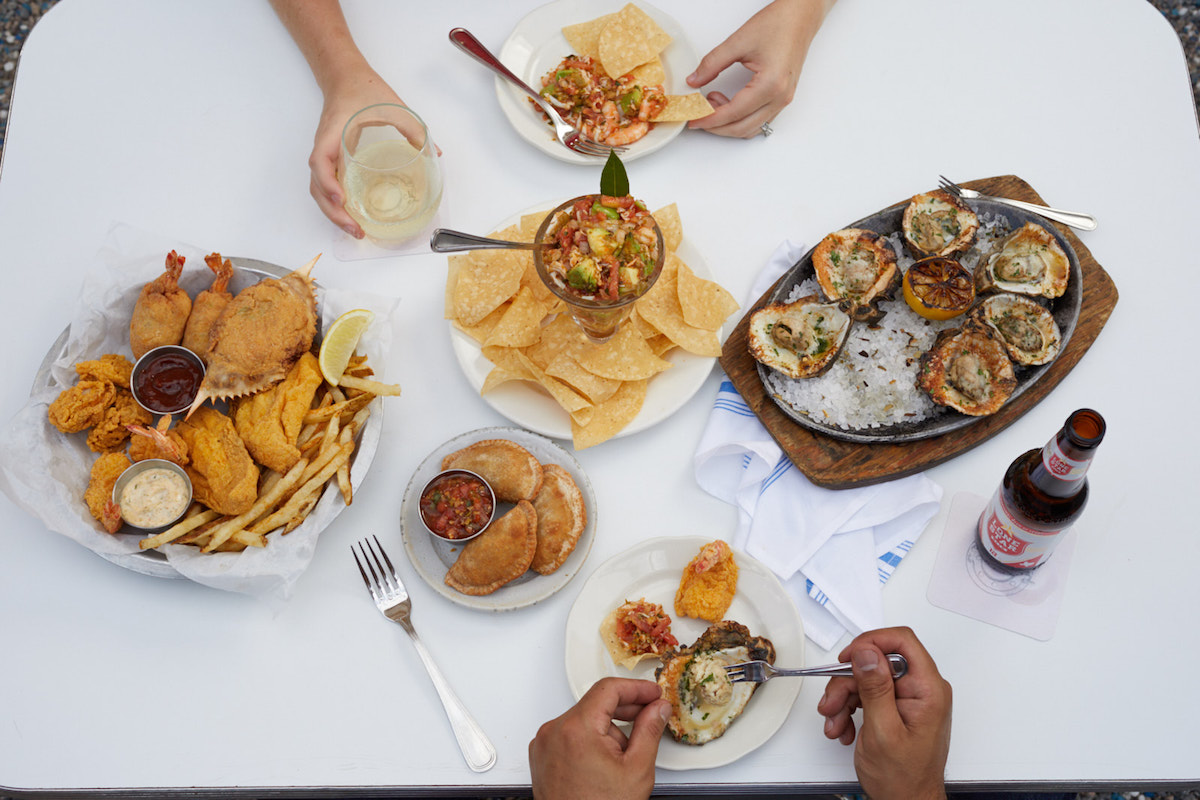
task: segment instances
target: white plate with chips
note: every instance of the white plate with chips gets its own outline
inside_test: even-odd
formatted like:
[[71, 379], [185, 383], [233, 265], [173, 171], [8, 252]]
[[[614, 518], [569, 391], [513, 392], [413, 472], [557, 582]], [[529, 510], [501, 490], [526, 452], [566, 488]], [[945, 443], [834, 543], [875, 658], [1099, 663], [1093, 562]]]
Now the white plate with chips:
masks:
[[[401, 535], [410, 561], [422, 579], [441, 595], [460, 605], [484, 611], [508, 611], [532, 605], [549, 597], [564, 587], [580, 571], [593, 543], [597, 516], [596, 498], [588, 477], [575, 457], [556, 443], [523, 429], [507, 427], [490, 427], [461, 434], [444, 443], [427, 456], [412, 476], [404, 495], [401, 514]], [[465, 595], [445, 584], [444, 577], [462, 550], [463, 545], [439, 539], [428, 532], [420, 518], [420, 495], [426, 484], [439, 472], [444, 457], [471, 444], [488, 439], [505, 439], [524, 447], [543, 464], [556, 464], [568, 470], [583, 496], [587, 517], [586, 524], [574, 549], [562, 565], [548, 576], [529, 571], [490, 594], [479, 596]], [[497, 518], [509, 508], [509, 504], [497, 504]]]
[[[577, 701], [599, 679], [610, 676], [654, 680], [654, 671], [662, 663], [655, 659], [642, 660], [632, 671], [615, 665], [598, 631], [605, 616], [627, 600], [645, 599], [661, 605], [672, 619], [672, 632], [682, 646], [690, 645], [707, 629], [709, 622], [676, 616], [672, 604], [684, 569], [710, 539], [698, 537], [665, 537], [645, 541], [617, 555], [597, 567], [585, 583], [569, 613], [565, 633], [565, 665], [570, 688]], [[732, 722], [725, 735], [699, 746], [683, 744], [664, 734], [656, 761], [657, 767], [674, 770], [712, 768], [729, 764], [767, 742], [785, 722], [799, 693], [802, 679], [793, 678], [761, 684], [742, 714]], [[804, 630], [798, 610], [774, 574], [762, 563], [740, 551], [734, 552], [739, 571], [736, 594], [725, 618], [744, 624], [753, 636], [764, 636], [774, 643], [779, 664], [797, 668], [804, 663]]]
[[[710, 356], [703, 356], [675, 347], [661, 357], [674, 365], [649, 379], [641, 409], [631, 422], [611, 437], [616, 438], [640, 432], [666, 419], [685, 404], [700, 389], [717, 359]], [[513, 380], [495, 387], [481, 397], [495, 410], [516, 424], [546, 436], [561, 439], [573, 439], [571, 417], [548, 392], [527, 382]], [[478, 394], [495, 365], [483, 355], [480, 343], [451, 324], [448, 326], [455, 355], [470, 385]], [[699, 278], [711, 279], [713, 274], [685, 234], [675, 252]], [[559, 205], [557, 201], [536, 206], [506, 219], [492, 230], [501, 230], [519, 222], [524, 215], [548, 211]], [[716, 333], [723, 338], [723, 327]]]
[[[573, 50], [561, 31], [564, 26], [585, 22], [621, 9], [628, 0], [597, 0], [593, 2], [578, 0], [558, 0], [536, 9], [520, 20], [499, 51], [499, 59], [528, 85], [536, 89], [540, 87], [542, 77], [557, 67]], [[579, 164], [602, 164], [605, 158], [584, 155], [568, 149], [555, 138], [554, 129], [543, 119], [526, 94], [504, 79], [497, 76], [495, 84], [497, 97], [503, 112], [518, 134], [546, 154], [562, 161]], [[647, 13], [673, 39], [660, 55], [666, 77], [663, 86], [668, 94], [686, 94], [695, 91], [686, 85], [685, 79], [697, 66], [698, 60], [679, 23], [662, 11], [640, 0], [636, 5]], [[626, 163], [659, 150], [683, 132], [684, 122], [655, 123], [646, 136], [629, 146], [621, 158]]]

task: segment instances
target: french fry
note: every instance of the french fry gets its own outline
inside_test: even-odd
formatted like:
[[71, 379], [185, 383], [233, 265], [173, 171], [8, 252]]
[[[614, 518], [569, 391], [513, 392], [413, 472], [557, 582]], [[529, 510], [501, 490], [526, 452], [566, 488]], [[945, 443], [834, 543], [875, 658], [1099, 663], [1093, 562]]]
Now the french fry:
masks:
[[246, 527], [269, 509], [298, 481], [309, 463], [302, 459], [273, 487], [270, 493], [261, 495], [249, 510], [223, 523], [214, 529], [211, 540], [204, 546], [202, 551], [207, 553], [213, 551], [232, 536], [237, 531]]
[[353, 445], [348, 443], [330, 452], [334, 457], [328, 459], [321, 470], [303, 483], [285, 504], [269, 516], [251, 526], [250, 531], [262, 533], [268, 532], [286, 523], [296, 516], [312, 496], [318, 496], [325, 483], [348, 458], [353, 450]]
[[173, 541], [209, 522], [214, 520], [221, 516], [217, 511], [207, 510], [187, 517], [172, 527], [158, 534], [139, 540], [139, 549], [143, 550], [152, 549]]
[[346, 412], [353, 413], [367, 404], [372, 398], [366, 395], [352, 398], [309, 411], [304, 418], [304, 423], [313, 423], [324, 424], [331, 416], [339, 416]]
[[402, 388], [397, 384], [388, 384], [365, 378], [343, 375], [339, 384], [344, 387], [358, 389], [373, 395], [384, 396], [399, 396]]
[[284, 527], [281, 533], [285, 535], [293, 530], [301, 524], [319, 500], [321, 496], [320, 494], [313, 494], [305, 505], [299, 511]]

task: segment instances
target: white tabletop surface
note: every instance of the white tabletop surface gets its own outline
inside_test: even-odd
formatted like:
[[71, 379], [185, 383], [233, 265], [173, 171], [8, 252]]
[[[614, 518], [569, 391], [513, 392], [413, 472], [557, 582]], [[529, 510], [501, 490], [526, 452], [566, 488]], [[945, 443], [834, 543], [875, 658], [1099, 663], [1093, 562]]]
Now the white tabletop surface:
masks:
[[[114, 221], [203, 248], [297, 266], [321, 250], [320, 281], [400, 297], [393, 352], [381, 373], [405, 386], [402, 398], [389, 400], [379, 454], [355, 502], [322, 537], [312, 564], [284, 605], [132, 573], [43, 528], [6, 498], [0, 499], [0, 790], [384, 786], [398, 793], [528, 786], [527, 744], [541, 723], [572, 703], [563, 667], [563, 626], [583, 579], [536, 606], [497, 616], [462, 608], [437, 595], [402, 562], [426, 644], [500, 751], [496, 767], [480, 775], [465, 768], [413, 648], [372, 609], [347, 549], [359, 536], [375, 533], [399, 556], [399, 496], [422, 457], [458, 432], [507, 422], [472, 391], [455, 363], [442, 314], [445, 259], [434, 254], [342, 263], [328, 257], [337, 234], [309, 198], [307, 160], [321, 99], [304, 62], [264, 1], [63, 0], [33, 30], [19, 63], [0, 188], [0, 258], [6, 279], [0, 333], [5, 349], [0, 415], [6, 421], [24, 404], [33, 374], [75, 307], [81, 278]], [[991, 4], [937, 0], [841, 0], [814, 44], [792, 105], [775, 119], [773, 138], [739, 142], [687, 131], [668, 148], [630, 165], [631, 179], [652, 208], [677, 200], [688, 233], [718, 279], [739, 298], [781, 239], [812, 242], [831, 230], [933, 185], [939, 172], [962, 180], [1012, 173], [1029, 181], [1050, 204], [1093, 212], [1101, 226], [1081, 237], [1122, 293], [1114, 314], [1086, 356], [1049, 396], [999, 436], [927, 473], [946, 490], [942, 510], [884, 590], [886, 623], [914, 626], [955, 688], [954, 733], [946, 777], [954, 784], [1135, 786], [1198, 781], [1199, 543], [1194, 505], [1200, 430], [1191, 420], [1200, 383], [1192, 366], [1200, 143], [1183, 54], [1171, 27], [1143, 0], [1015, 0]], [[446, 157], [448, 225], [480, 233], [518, 210], [593, 188], [599, 170], [555, 162], [516, 136], [499, 111], [490, 75], [447, 43], [445, 32], [462, 24], [497, 49], [523, 14], [512, 4], [449, 0], [420, 4], [347, 0], [348, 21], [368, 59], [427, 120]], [[959, 491], [987, 495], [1012, 457], [1044, 442], [1076, 407], [1101, 409], [1110, 429], [1090, 472], [1093, 497], [1081, 524], [1056, 636], [1044, 643], [931, 606], [925, 595], [950, 501]], [[716, 370], [695, 398], [663, 424], [579, 453], [603, 509], [589, 569], [646, 537], [676, 533], [729, 537], [736, 511], [697, 488], [690, 463], [719, 381]], [[744, 784], [811, 789], [854, 782], [851, 750], [825, 740], [815, 707], [824, 683], [809, 680], [781, 731], [759, 750], [722, 769], [658, 773], [660, 792]], [[758, 5], [660, 0], [703, 55]], [[814, 664], [832, 655], [810, 647], [806, 659]]]

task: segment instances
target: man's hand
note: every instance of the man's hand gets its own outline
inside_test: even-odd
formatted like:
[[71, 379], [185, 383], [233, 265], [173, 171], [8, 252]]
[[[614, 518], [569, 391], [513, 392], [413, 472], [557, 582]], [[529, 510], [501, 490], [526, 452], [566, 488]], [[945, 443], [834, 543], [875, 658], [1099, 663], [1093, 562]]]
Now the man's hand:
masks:
[[[853, 664], [854, 678], [832, 678], [816, 709], [826, 718], [825, 735], [848, 745], [855, 741], [856, 732], [852, 715], [859, 706], [864, 712], [854, 756], [856, 773], [865, 792], [874, 800], [922, 800], [945, 797], [944, 776], [950, 741], [952, 693], [950, 684], [941, 677], [934, 662], [910, 628], [895, 628], [866, 632], [852, 641], [838, 657]], [[898, 652], [908, 660], [908, 673], [896, 681], [892, 680], [884, 653]]]
[[[657, 684], [649, 681], [605, 677], [596, 683], [575, 706], [559, 717], [542, 725], [529, 747], [529, 757], [534, 797], [538, 800], [646, 800], [654, 787], [654, 763], [670, 707]], [[633, 729], [628, 737], [614, 724], [613, 719], [634, 722]]]

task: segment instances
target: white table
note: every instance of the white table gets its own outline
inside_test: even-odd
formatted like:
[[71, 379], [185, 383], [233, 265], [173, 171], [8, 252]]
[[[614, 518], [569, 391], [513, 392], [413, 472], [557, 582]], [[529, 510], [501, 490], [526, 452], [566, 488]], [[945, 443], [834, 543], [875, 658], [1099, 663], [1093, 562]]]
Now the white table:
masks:
[[[739, 298], [782, 238], [808, 241], [933, 184], [939, 172], [963, 180], [1015, 172], [1052, 204], [1094, 212], [1101, 227], [1081, 236], [1122, 292], [1114, 315], [1080, 365], [1040, 404], [1001, 435], [929, 473], [947, 492], [943, 508], [885, 590], [887, 623], [913, 625], [955, 688], [955, 729], [946, 778], [954, 785], [1130, 787], [1200, 783], [1196, 744], [1200, 537], [1193, 509], [1200, 431], [1191, 421], [1197, 393], [1193, 333], [1200, 146], [1184, 60], [1171, 27], [1142, 0], [1020, 0], [987, 4], [932, 0], [843, 0], [815, 42], [794, 102], [774, 123], [774, 137], [742, 142], [686, 132], [674, 145], [629, 167], [638, 191], [652, 206], [678, 200], [686, 228], [719, 280]], [[402, 564], [426, 642], [500, 751], [495, 769], [479, 775], [465, 769], [411, 645], [371, 609], [347, 549], [362, 534], [377, 533], [399, 554], [399, 494], [422, 457], [460, 431], [507, 422], [471, 391], [454, 362], [441, 313], [445, 259], [426, 255], [322, 265], [321, 281], [401, 297], [394, 350], [382, 373], [406, 389], [387, 409], [380, 453], [357, 500], [327, 532], [290, 602], [279, 607], [183, 582], [149, 578], [110, 565], [0, 499], [0, 789], [6, 792], [171, 789], [380, 788], [415, 795], [527, 788], [526, 746], [540, 724], [572, 703], [562, 667], [562, 627], [582, 579], [532, 608], [497, 616], [446, 603]], [[36, 26], [20, 59], [0, 188], [0, 258], [6, 278], [0, 337], [6, 348], [0, 413], [6, 421], [24, 403], [31, 377], [75, 305], [80, 278], [114, 220], [210, 249], [294, 265], [329, 247], [335, 233], [308, 197], [306, 159], [321, 100], [305, 64], [265, 3], [65, 0]], [[1082, 524], [1057, 634], [1045, 644], [933, 607], [924, 597], [950, 500], [961, 490], [988, 495], [1011, 457], [1046, 440], [1075, 407], [1100, 408], [1110, 429], [1090, 474], [1094, 496]], [[409, 4], [349, 0], [348, 19], [367, 57], [428, 120], [444, 153], [454, 228], [482, 232], [518, 209], [591, 189], [599, 171], [553, 162], [514, 135], [497, 108], [491, 76], [448, 45], [444, 32], [463, 24], [497, 48], [518, 21], [509, 4], [446, 0], [409, 11]], [[730, 535], [736, 512], [696, 487], [690, 461], [718, 384], [715, 372], [692, 402], [656, 428], [579, 453], [604, 511], [590, 563], [593, 567], [650, 534]], [[815, 707], [824, 683], [807, 681], [785, 727], [761, 749], [723, 769], [659, 773], [659, 792], [849, 788], [854, 779], [850, 750], [824, 739]], [[704, 54], [757, 5], [660, 0]], [[911, 89], [928, 72], [942, 106], [922, 110]], [[657, 481], [626, 481], [631, 461]], [[536, 684], [521, 677], [531, 664], [543, 670]], [[832, 655], [809, 648], [813, 664]]]

